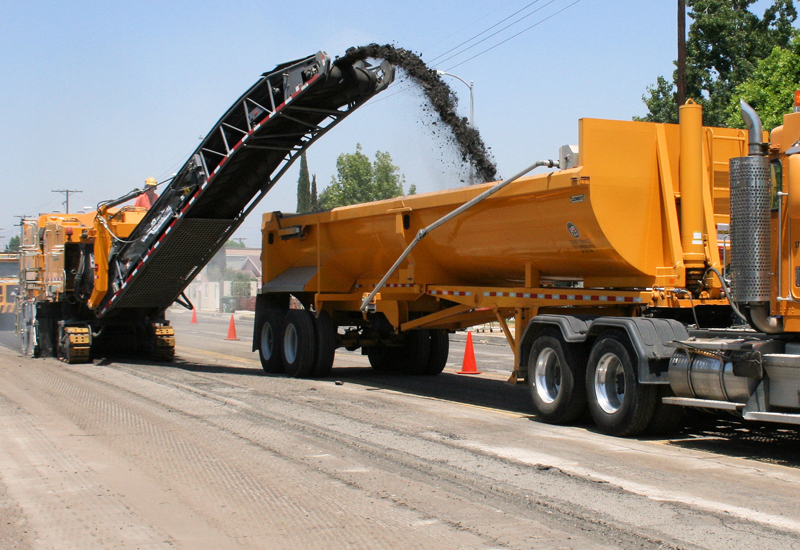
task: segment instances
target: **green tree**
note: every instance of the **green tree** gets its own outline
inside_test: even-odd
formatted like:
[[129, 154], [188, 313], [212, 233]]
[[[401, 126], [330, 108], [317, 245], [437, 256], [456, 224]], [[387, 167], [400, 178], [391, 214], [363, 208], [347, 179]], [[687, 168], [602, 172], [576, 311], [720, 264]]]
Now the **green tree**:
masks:
[[315, 173], [312, 177], [311, 190], [311, 211], [316, 212], [320, 210], [319, 199], [317, 189], [316, 176]]
[[305, 150], [301, 155], [300, 171], [298, 180], [297, 195], [297, 213], [302, 213], [311, 211], [311, 196], [309, 170]]
[[237, 241], [233, 239], [231, 239], [226, 242], [224, 248], [246, 248], [246, 246], [242, 240]]
[[[704, 124], [723, 127], [729, 118], [728, 110], [736, 88], [753, 75], [759, 60], [767, 57], [776, 46], [787, 47], [793, 32], [792, 24], [798, 16], [792, 0], [773, 0], [761, 19], [748, 9], [757, 0], [686, 0], [692, 21], [687, 40], [686, 95], [704, 106]], [[643, 99], [648, 108], [648, 114], [634, 119], [661, 122], [673, 122], [677, 121], [676, 88], [677, 73], [675, 72], [671, 83], [661, 76], [655, 85], [648, 87]]]
[[800, 35], [796, 34], [787, 48], [775, 47], [768, 57], [759, 61], [753, 75], [737, 87], [727, 111], [727, 123], [732, 127], [744, 127], [739, 105], [739, 97], [756, 109], [766, 129], [770, 130], [783, 123], [783, 115], [792, 111], [794, 100], [794, 93], [800, 85]]
[[634, 120], [653, 122], [674, 123], [678, 123], [677, 96], [676, 89], [674, 84], [666, 80], [663, 76], [659, 76], [655, 85], [647, 87], [647, 94], [642, 98], [648, 109], [648, 113], [643, 117], [634, 117]]
[[377, 151], [374, 163], [363, 153], [361, 145], [357, 144], [355, 153], [341, 154], [337, 160], [337, 175], [332, 177], [331, 184], [320, 194], [319, 201], [321, 208], [328, 209], [342, 206], [392, 198], [402, 195], [403, 191], [404, 176], [399, 172], [399, 168], [393, 164], [389, 153]]
[[4, 251], [8, 253], [11, 252], [18, 252], [20, 245], [20, 236], [14, 236], [9, 239], [9, 241]]

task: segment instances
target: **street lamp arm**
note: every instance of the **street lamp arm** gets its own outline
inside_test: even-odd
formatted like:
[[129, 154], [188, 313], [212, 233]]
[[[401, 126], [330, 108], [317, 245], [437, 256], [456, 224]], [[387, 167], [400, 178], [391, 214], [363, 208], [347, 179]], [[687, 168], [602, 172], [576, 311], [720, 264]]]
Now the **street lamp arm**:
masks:
[[472, 89], [472, 85], [462, 78], [454, 74], [439, 70], [436, 71], [438, 75], [450, 76], [459, 80], [471, 89]]
[[468, 82], [462, 78], [454, 74], [439, 70], [436, 70], [437, 74], [440, 75], [449, 76], [455, 78], [460, 81], [468, 87], [470, 92], [470, 112], [469, 123], [470, 127], [474, 128], [474, 82]]

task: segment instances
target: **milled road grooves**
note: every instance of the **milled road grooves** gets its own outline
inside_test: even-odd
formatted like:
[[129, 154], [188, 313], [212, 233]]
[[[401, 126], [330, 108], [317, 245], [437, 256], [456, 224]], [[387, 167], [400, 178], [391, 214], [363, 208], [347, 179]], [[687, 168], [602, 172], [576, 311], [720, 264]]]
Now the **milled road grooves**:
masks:
[[[173, 365], [105, 361], [90, 365], [68, 366], [53, 360], [31, 360], [0, 348], [0, 476], [0, 540], [5, 548], [305, 548], [789, 548], [800, 544], [800, 516], [794, 499], [800, 478], [796, 469], [762, 464], [672, 447], [658, 442], [615, 440], [577, 428], [546, 427], [518, 412], [430, 397], [414, 386], [447, 384], [448, 375], [407, 385], [399, 378], [373, 376], [367, 368], [355, 366], [333, 371], [341, 386], [331, 380], [300, 380], [268, 376], [252, 366], [252, 357], [231, 348], [243, 361], [220, 366], [201, 350], [187, 351]], [[359, 357], [345, 357], [339, 363], [358, 365]], [[479, 392], [481, 380], [470, 391]]]

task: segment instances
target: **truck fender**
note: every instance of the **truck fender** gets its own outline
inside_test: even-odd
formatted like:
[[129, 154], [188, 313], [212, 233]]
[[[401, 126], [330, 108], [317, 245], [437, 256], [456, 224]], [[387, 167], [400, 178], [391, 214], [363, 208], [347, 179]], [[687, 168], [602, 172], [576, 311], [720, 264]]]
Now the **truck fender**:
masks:
[[595, 339], [608, 329], [617, 329], [627, 335], [637, 355], [638, 382], [648, 384], [668, 384], [668, 363], [674, 349], [666, 345], [673, 341], [688, 339], [689, 335], [685, 326], [676, 320], [666, 319], [556, 315], [545, 314], [535, 317], [529, 324], [524, 334], [520, 351], [518, 371], [524, 374], [527, 370], [528, 356], [535, 337], [544, 327], [551, 326], [558, 327], [565, 342], [572, 344], [587, 344]]
[[549, 326], [556, 327], [560, 330], [565, 342], [584, 345], [589, 328], [589, 323], [596, 317], [590, 316], [560, 315], [543, 314], [535, 317], [528, 325], [523, 335], [518, 360], [518, 375], [526, 376], [530, 350], [537, 335], [542, 329]]
[[627, 335], [637, 355], [638, 373], [639, 382], [645, 384], [668, 384], [668, 367], [670, 358], [675, 350], [666, 344], [679, 340], [688, 339], [689, 335], [685, 326], [676, 320], [664, 319], [613, 317], [599, 317], [592, 322], [587, 334], [587, 338], [595, 338], [608, 329], [618, 329]]

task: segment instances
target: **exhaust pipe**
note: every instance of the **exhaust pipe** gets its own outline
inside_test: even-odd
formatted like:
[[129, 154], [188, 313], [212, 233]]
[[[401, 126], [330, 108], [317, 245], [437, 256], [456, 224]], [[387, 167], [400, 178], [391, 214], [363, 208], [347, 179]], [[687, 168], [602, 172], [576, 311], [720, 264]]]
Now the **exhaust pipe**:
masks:
[[768, 144], [762, 142], [763, 130], [763, 125], [757, 112], [748, 104], [744, 100], [740, 100], [740, 106], [741, 114], [746, 126], [748, 133], [748, 156], [766, 156], [768, 151]]
[[770, 233], [771, 191], [769, 162], [767, 157], [768, 145], [762, 142], [763, 126], [757, 112], [745, 102], [740, 101], [741, 112], [748, 131], [748, 156], [730, 159], [731, 247], [731, 298], [735, 303], [749, 306], [751, 327], [761, 332], [772, 334], [783, 332], [783, 318], [770, 316], [771, 282]]

